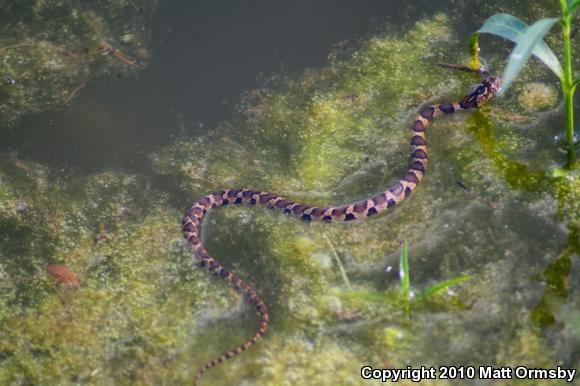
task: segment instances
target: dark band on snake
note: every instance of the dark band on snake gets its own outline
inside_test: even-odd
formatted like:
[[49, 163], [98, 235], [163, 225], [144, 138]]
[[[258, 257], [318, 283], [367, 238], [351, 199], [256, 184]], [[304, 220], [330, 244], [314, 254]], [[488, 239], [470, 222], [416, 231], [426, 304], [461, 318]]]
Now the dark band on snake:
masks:
[[421, 181], [426, 170], [428, 155], [425, 133], [425, 129], [432, 120], [443, 113], [449, 114], [461, 109], [465, 110], [480, 107], [499, 91], [501, 84], [500, 77], [489, 77], [459, 102], [435, 105], [424, 107], [416, 117], [412, 126], [410, 166], [402, 178], [391, 187], [369, 198], [353, 203], [336, 207], [319, 207], [296, 203], [278, 194], [239, 188], [214, 192], [198, 199], [187, 212], [183, 220], [183, 233], [195, 257], [200, 260], [200, 265], [228, 282], [230, 286], [246, 296], [256, 308], [261, 320], [258, 328], [252, 336], [239, 346], [217, 357], [200, 367], [193, 380], [195, 386], [203, 374], [211, 368], [243, 352], [260, 340], [268, 329], [269, 317], [267, 306], [255, 290], [236, 275], [225, 268], [213, 257], [209, 255], [200, 240], [201, 223], [206, 213], [214, 208], [230, 204], [258, 204], [293, 215], [307, 221], [319, 220], [327, 222], [338, 221], [350, 221], [374, 215], [394, 206], [410, 195]]

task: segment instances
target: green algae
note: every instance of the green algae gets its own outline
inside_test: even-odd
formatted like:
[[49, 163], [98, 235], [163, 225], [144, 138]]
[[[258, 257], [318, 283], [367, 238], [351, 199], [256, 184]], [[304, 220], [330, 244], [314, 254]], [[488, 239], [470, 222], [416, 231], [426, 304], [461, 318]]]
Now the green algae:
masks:
[[[551, 199], [549, 206], [555, 207], [554, 195], [545, 172], [518, 160], [526, 142], [522, 132], [508, 132], [503, 125], [498, 141], [496, 125], [486, 114], [474, 113], [473, 118], [459, 117], [433, 125], [439, 136], [431, 141], [435, 160], [452, 171], [433, 165], [421, 188], [403, 208], [381, 218], [354, 225], [347, 224], [324, 229], [333, 241], [351, 281], [358, 280], [355, 286], [392, 286], [382, 270], [394, 257], [383, 253], [396, 250], [398, 235], [411, 235], [412, 256], [421, 256], [422, 268], [417, 277], [428, 282], [449, 274], [467, 273], [479, 279], [459, 291], [459, 304], [476, 304], [465, 316], [465, 306], [445, 311], [449, 317], [434, 326], [429, 314], [441, 312], [441, 307], [426, 308], [407, 325], [392, 328], [403, 337], [397, 346], [385, 337], [384, 323], [400, 323], [402, 315], [395, 301], [388, 307], [383, 301], [381, 308], [343, 297], [320, 298], [317, 312], [304, 312], [304, 317], [296, 318], [290, 292], [279, 287], [275, 297], [273, 314], [285, 319], [285, 334], [318, 325], [332, 330], [337, 323], [352, 336], [363, 337], [367, 350], [349, 341], [343, 341], [364, 363], [376, 363], [380, 352], [387, 350], [392, 364], [425, 363], [471, 363], [506, 361], [514, 341], [511, 331], [529, 329], [521, 338], [522, 346], [534, 341], [537, 349], [525, 350], [521, 360], [539, 365], [548, 363], [551, 353], [542, 350], [546, 342], [539, 332], [529, 328], [527, 319], [515, 318], [516, 312], [529, 314], [529, 310], [510, 311], [518, 300], [505, 301], [505, 287], [495, 283], [530, 283], [529, 277], [513, 274], [518, 264], [517, 259], [535, 249], [549, 255], [552, 247], [530, 242], [528, 234], [505, 216], [530, 216], [528, 207], [509, 204], [520, 199], [533, 201]], [[380, 188], [375, 180], [387, 181], [405, 166], [398, 162], [406, 156], [404, 133], [396, 128], [407, 126], [411, 109], [427, 97], [440, 93], [447, 84], [433, 80], [410, 78], [396, 69], [417, 66], [419, 72], [429, 70], [416, 64], [417, 57], [402, 55], [405, 43], [398, 40], [375, 38], [361, 49], [351, 52], [352, 59], [306, 75], [301, 82], [291, 80], [277, 92], [259, 89], [245, 105], [247, 116], [215, 135], [216, 139], [202, 138], [190, 143], [180, 143], [151, 157], [158, 172], [175, 176], [182, 181], [182, 187], [197, 194], [203, 185], [211, 189], [239, 185], [288, 192], [291, 198], [314, 203], [340, 202]], [[270, 275], [280, 275], [279, 264], [287, 271], [297, 257], [300, 265], [305, 252], [314, 260], [330, 255], [319, 235], [324, 224], [301, 225], [261, 210], [239, 209], [246, 214], [252, 212], [252, 228], [268, 221], [276, 231], [264, 230], [259, 239], [268, 249], [267, 256], [277, 262]], [[326, 284], [320, 287], [309, 281], [300, 290], [308, 293], [302, 304], [305, 310], [312, 310], [320, 290], [340, 286], [343, 281], [336, 271], [326, 270]], [[437, 51], [439, 42], [449, 43], [449, 28], [419, 22], [410, 36], [425, 35], [433, 51]], [[510, 319], [518, 321], [501, 328], [500, 335], [505, 343], [479, 341], [478, 336]], [[506, 123], [517, 115], [515, 110], [492, 108], [493, 114]], [[179, 171], [179, 157], [195, 160], [198, 170]], [[467, 329], [489, 312], [489, 306], [494, 309], [488, 322], [471, 333]], [[534, 125], [542, 119], [541, 108], [525, 116], [525, 123]], [[307, 236], [298, 240], [278, 232], [279, 226]], [[257, 287], [273, 288], [264, 270], [259, 276]], [[454, 178], [464, 182], [470, 192], [448, 188]], [[360, 328], [347, 326], [352, 320], [376, 320]], [[496, 220], [482, 226], [472, 218], [490, 217]], [[448, 202], [464, 207], [462, 215], [449, 209]], [[552, 237], [562, 241], [553, 219]], [[459, 335], [468, 334], [458, 344], [448, 340]], [[222, 256], [228, 261], [228, 250], [215, 250]], [[435, 347], [446, 347], [450, 352], [444, 355]], [[264, 245], [252, 246], [261, 256]], [[447, 235], [453, 235], [454, 244], [445, 243]], [[280, 295], [289, 305], [275, 303]], [[238, 270], [245, 272], [250, 268], [240, 263]], [[428, 31], [438, 31], [432, 41]], [[236, 261], [249, 261], [237, 254]], [[508, 266], [499, 262], [508, 257]], [[225, 230], [228, 222], [219, 222]], [[254, 233], [246, 237], [256, 241]], [[446, 23], [445, 16], [436, 21]], [[272, 332], [274, 343], [278, 333]], [[452, 87], [460, 89], [459, 81]]]
[[538, 110], [547, 109], [553, 107], [557, 101], [557, 90], [552, 86], [538, 82], [534, 82], [528, 83], [523, 87], [523, 90], [518, 97], [518, 103], [527, 110]]
[[0, 212], [4, 216], [8, 215], [16, 210], [14, 197], [12, 192], [4, 182], [0, 179]]
[[[563, 306], [549, 311], [565, 327], [548, 337], [529, 322], [534, 306], [541, 303], [542, 290], [536, 278], [571, 241], [560, 224], [578, 224], [578, 179], [549, 180], [544, 170], [525, 163], [525, 134], [506, 125], [516, 114], [501, 101], [481, 113], [458, 114], [435, 122], [429, 132], [432, 160], [424, 181], [413, 197], [389, 214], [355, 224], [306, 224], [262, 208], [239, 207], [216, 210], [206, 221], [203, 240], [209, 252], [255, 287], [271, 309], [272, 329], [260, 344], [205, 377], [204, 384], [316, 385], [365, 384], [359, 377], [360, 366], [392, 367], [447, 364], [489, 364], [550, 366], [563, 356], [568, 366], [576, 365], [569, 351], [562, 352], [550, 342], [579, 341], [577, 318], [566, 307], [577, 289], [560, 292]], [[11, 234], [0, 241], [0, 275], [3, 279], [0, 314], [0, 384], [187, 384], [198, 365], [242, 342], [256, 327], [257, 319], [241, 297], [194, 265], [179, 234], [180, 206], [153, 188], [144, 177], [113, 171], [94, 174], [63, 176], [41, 165], [8, 156], [0, 164], [0, 227]], [[318, 204], [346, 202], [378, 190], [399, 177], [408, 159], [408, 127], [418, 105], [425, 101], [454, 100], [468, 90], [471, 77], [450, 80], [432, 72], [439, 57], [457, 52], [452, 18], [439, 15], [417, 23], [407, 34], [380, 34], [339, 57], [332, 55], [329, 66], [251, 93], [241, 105], [242, 113], [218, 129], [190, 141], [179, 142], [151, 155], [152, 168], [181, 188], [180, 196], [193, 199], [212, 190], [238, 186], [277, 191], [297, 200]], [[341, 296], [346, 286], [339, 268], [332, 263], [332, 253], [339, 255], [355, 291], [387, 291], [399, 282], [384, 271], [397, 263], [399, 240], [409, 238], [412, 279], [422, 289], [450, 277], [466, 274], [474, 278], [456, 290], [455, 297], [468, 307], [445, 307], [440, 304], [418, 309], [409, 321], [396, 299], [379, 305]], [[81, 289], [63, 289], [45, 274], [47, 263], [64, 263], [80, 276]], [[526, 125], [539, 125], [543, 112], [533, 110]], [[560, 270], [553, 283], [571, 275]], [[540, 225], [545, 233], [545, 241], [536, 237]], [[549, 159], [551, 152], [542, 149], [542, 156]]]
[[[205, 274], [194, 269], [180, 239], [177, 224], [178, 214], [168, 209], [163, 197], [151, 192], [142, 192], [141, 183], [134, 176], [108, 172], [64, 183], [44, 174], [37, 165], [19, 160], [4, 161], [3, 181], [9, 181], [14, 195], [27, 203], [26, 210], [2, 216], [2, 223], [10, 221], [16, 233], [25, 231], [26, 235], [4, 235], [0, 251], [3, 281], [1, 297], [4, 305], [1, 322], [3, 334], [0, 343], [3, 360], [0, 369], [0, 382], [4, 384], [132, 383], [145, 384], [160, 384], [174, 369], [173, 357], [180, 355], [183, 349], [179, 344], [197, 323], [191, 316], [204, 300], [190, 297], [191, 293], [205, 292], [210, 284]], [[46, 273], [46, 264], [56, 261], [65, 264], [81, 278], [81, 289], [59, 288]], [[108, 237], [103, 241], [95, 242], [100, 221], [106, 221]], [[168, 314], [176, 316], [172, 321], [165, 320]], [[166, 259], [169, 253], [175, 258]]]
[[[495, 282], [532, 286], [528, 276], [513, 275], [518, 259], [532, 250], [549, 255], [553, 247], [530, 242], [528, 230], [508, 218], [529, 217], [531, 208], [512, 204], [520, 200], [543, 201], [550, 182], [545, 172], [518, 160], [528, 142], [522, 132], [510, 131], [502, 124], [499, 138], [497, 126], [518, 116], [516, 109], [494, 107], [486, 113], [455, 117], [433, 125], [432, 153], [438, 164], [431, 167], [420, 190], [399, 210], [368, 222], [327, 227], [322, 224], [304, 225], [257, 208], [229, 209], [239, 218], [252, 218], [250, 227], [246, 221], [220, 220], [228, 214], [216, 213], [217, 223], [210, 223], [206, 242], [212, 253], [257, 284], [258, 290], [267, 289], [266, 300], [273, 305], [274, 324], [269, 338], [280, 356], [288, 354], [276, 344], [279, 334], [291, 334], [300, 342], [299, 331], [309, 331], [309, 341], [319, 342], [325, 334], [314, 328], [342, 331], [344, 335], [330, 334], [365, 363], [378, 363], [379, 353], [386, 351], [393, 366], [410, 363], [468, 363], [503, 362], [513, 341], [512, 330], [529, 328], [527, 318], [500, 328], [505, 343], [479, 341], [480, 335], [517, 315], [511, 310], [518, 301], [504, 298], [505, 288]], [[451, 88], [460, 93], [466, 82], [414, 77], [401, 69], [413, 67], [420, 73], [428, 73], [438, 55], [444, 55], [451, 38], [447, 17], [439, 16], [430, 21], [418, 23], [404, 39], [376, 37], [349, 53], [348, 60], [332, 57], [328, 68], [309, 72], [300, 81], [289, 79], [274, 91], [263, 89], [253, 92], [243, 104], [245, 115], [216, 131], [191, 142], [181, 142], [151, 157], [156, 172], [174, 176], [188, 193], [195, 196], [209, 190], [232, 186], [255, 187], [287, 194], [292, 199], [318, 204], [344, 202], [381, 188], [383, 181], [394, 180], [405, 165], [399, 161], [406, 158], [406, 128], [416, 105]], [[340, 295], [344, 281], [337, 267], [329, 270], [331, 250], [319, 235], [324, 231], [334, 244], [356, 291], [390, 287], [394, 284], [383, 272], [385, 265], [395, 263], [394, 253], [402, 234], [409, 237], [420, 271], [412, 276], [428, 283], [463, 273], [480, 278], [459, 291], [455, 308], [425, 307], [408, 323], [399, 324], [405, 319], [397, 300], [378, 306]], [[495, 314], [483, 328], [468, 331], [488, 310], [487, 305], [476, 305], [488, 297]], [[535, 109], [524, 117], [526, 125], [539, 125], [544, 110]], [[403, 337], [397, 346], [385, 338], [385, 322]], [[544, 358], [531, 363], [545, 364], [550, 353], [526, 350], [525, 359]], [[521, 344], [534, 340], [541, 347], [546, 343], [537, 331], [531, 330]], [[239, 234], [239, 240], [227, 247], [215, 228], [226, 234]], [[420, 35], [431, 51], [412, 50], [408, 42], [420, 45]], [[435, 327], [430, 316], [444, 310], [447, 316]], [[562, 241], [553, 218], [550, 237]], [[343, 335], [360, 338], [366, 348], [353, 343]], [[464, 182], [469, 192], [454, 187], [454, 179]], [[268, 374], [279, 383], [291, 378], [276, 374]], [[483, 225], [473, 219], [490, 217], [494, 220]], [[463, 208], [461, 214], [449, 207], [451, 202]], [[306, 263], [307, 276], [295, 267]], [[261, 240], [249, 246], [251, 252], [243, 252], [251, 240]], [[495, 265], [491, 276], [481, 274]], [[355, 322], [373, 320], [359, 328]], [[450, 342], [465, 334], [463, 342]], [[441, 346], [449, 350], [448, 355], [440, 352]], [[557, 205], [552, 193], [550, 207]], [[236, 372], [244, 365], [233, 364]], [[322, 260], [329, 268], [315, 264]], [[249, 356], [238, 361], [254, 361]], [[452, 245], [444, 241], [453, 236]], [[507, 257], [509, 265], [500, 264]]]
[[39, 112], [67, 104], [78, 94], [81, 89], [96, 78], [129, 76], [147, 64], [149, 37], [144, 27], [147, 20], [146, 15], [150, 14], [156, 6], [156, 0], [139, 1], [140, 7], [136, 10], [133, 1], [95, 1], [91, 2], [54, 0], [44, 1], [28, 1], [6, 2], [0, 5], [0, 20], [2, 24], [0, 39], [0, 124], [4, 128], [13, 125], [25, 114]]

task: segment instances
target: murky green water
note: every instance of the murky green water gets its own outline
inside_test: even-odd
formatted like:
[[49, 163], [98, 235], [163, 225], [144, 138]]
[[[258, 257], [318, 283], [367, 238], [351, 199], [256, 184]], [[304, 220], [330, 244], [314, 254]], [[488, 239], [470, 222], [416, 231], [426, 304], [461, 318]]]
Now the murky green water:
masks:
[[[555, 2], [390, 2], [214, 2], [205, 5], [186, 2], [122, 1], [72, 2], [48, 1], [3, 2], [0, 11], [5, 33], [0, 36], [0, 114], [2, 144], [0, 160], [0, 384], [25, 385], [189, 384], [198, 366], [244, 341], [255, 329], [259, 320], [243, 299], [194, 264], [180, 235], [180, 216], [190, 202], [211, 190], [240, 186], [278, 192], [311, 204], [342, 203], [366, 197], [397, 180], [408, 165], [408, 127], [421, 103], [458, 100], [479, 78], [435, 67], [435, 63], [466, 61], [466, 37], [494, 12], [510, 12], [529, 22], [559, 12]], [[579, 257], [580, 243], [580, 178], [574, 174], [562, 180], [549, 177], [566, 159], [552, 138], [561, 134], [562, 99], [554, 78], [537, 62], [530, 63], [509, 93], [480, 110], [438, 119], [428, 130], [430, 162], [426, 177], [412, 197], [389, 213], [359, 223], [307, 224], [260, 207], [229, 207], [212, 212], [203, 231], [208, 251], [254, 286], [270, 307], [272, 323], [266, 338], [247, 352], [206, 373], [202, 385], [349, 385], [380, 384], [360, 379], [360, 367], [479, 366], [580, 367]], [[468, 274], [471, 279], [429, 299], [412, 303], [408, 316], [399, 292], [398, 268], [400, 241], [408, 240], [412, 292], [417, 295], [435, 283]], [[488, 36], [481, 38], [482, 57], [499, 72], [511, 46]], [[55, 263], [66, 265], [81, 280], [78, 289], [57, 282], [46, 270]], [[488, 384], [485, 380], [439, 380], [431, 384]], [[559, 47], [557, 33], [546, 38], [551, 47]], [[527, 384], [559, 384], [553, 381], [528, 380]], [[517, 382], [509, 378], [495, 383], [509, 385]], [[343, 262], [346, 280], [335, 259]]]

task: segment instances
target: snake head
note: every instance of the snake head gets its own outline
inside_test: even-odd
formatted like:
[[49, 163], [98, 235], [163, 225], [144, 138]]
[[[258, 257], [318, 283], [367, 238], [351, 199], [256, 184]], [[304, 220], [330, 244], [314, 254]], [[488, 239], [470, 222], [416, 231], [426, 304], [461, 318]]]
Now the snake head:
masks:
[[497, 94], [501, 91], [502, 85], [502, 79], [498, 76], [494, 76], [496, 77], [489, 77], [484, 81], [483, 85], [485, 85], [490, 93], [492, 94], [492, 96]]
[[500, 77], [496, 76], [497, 77], [488, 77], [480, 84], [468, 95], [460, 102], [463, 108], [475, 108], [479, 107], [484, 104], [501, 90], [502, 81]]

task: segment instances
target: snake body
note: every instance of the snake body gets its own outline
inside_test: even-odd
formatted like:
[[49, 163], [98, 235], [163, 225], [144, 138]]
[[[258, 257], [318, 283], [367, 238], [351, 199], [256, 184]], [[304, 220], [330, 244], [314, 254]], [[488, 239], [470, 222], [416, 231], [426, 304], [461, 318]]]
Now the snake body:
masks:
[[449, 114], [459, 110], [478, 108], [498, 92], [501, 86], [501, 78], [490, 76], [459, 102], [433, 105], [422, 108], [416, 117], [411, 128], [411, 151], [410, 164], [404, 176], [391, 187], [369, 198], [348, 205], [321, 207], [300, 204], [278, 194], [248, 189], [231, 189], [214, 192], [202, 197], [189, 208], [184, 217], [182, 230], [190, 248], [202, 267], [206, 267], [211, 272], [228, 282], [230, 286], [246, 296], [256, 308], [261, 318], [260, 324], [254, 335], [236, 348], [217, 357], [200, 367], [193, 380], [195, 386], [203, 374], [211, 368], [243, 352], [260, 340], [268, 329], [269, 317], [267, 306], [255, 290], [238, 276], [229, 271], [207, 252], [200, 240], [201, 223], [207, 212], [214, 208], [231, 204], [258, 204], [296, 216], [306, 221], [319, 220], [328, 222], [339, 221], [349, 221], [372, 216], [394, 206], [410, 195], [420, 182], [426, 170], [428, 153], [425, 136], [426, 127], [437, 117], [443, 114]]

